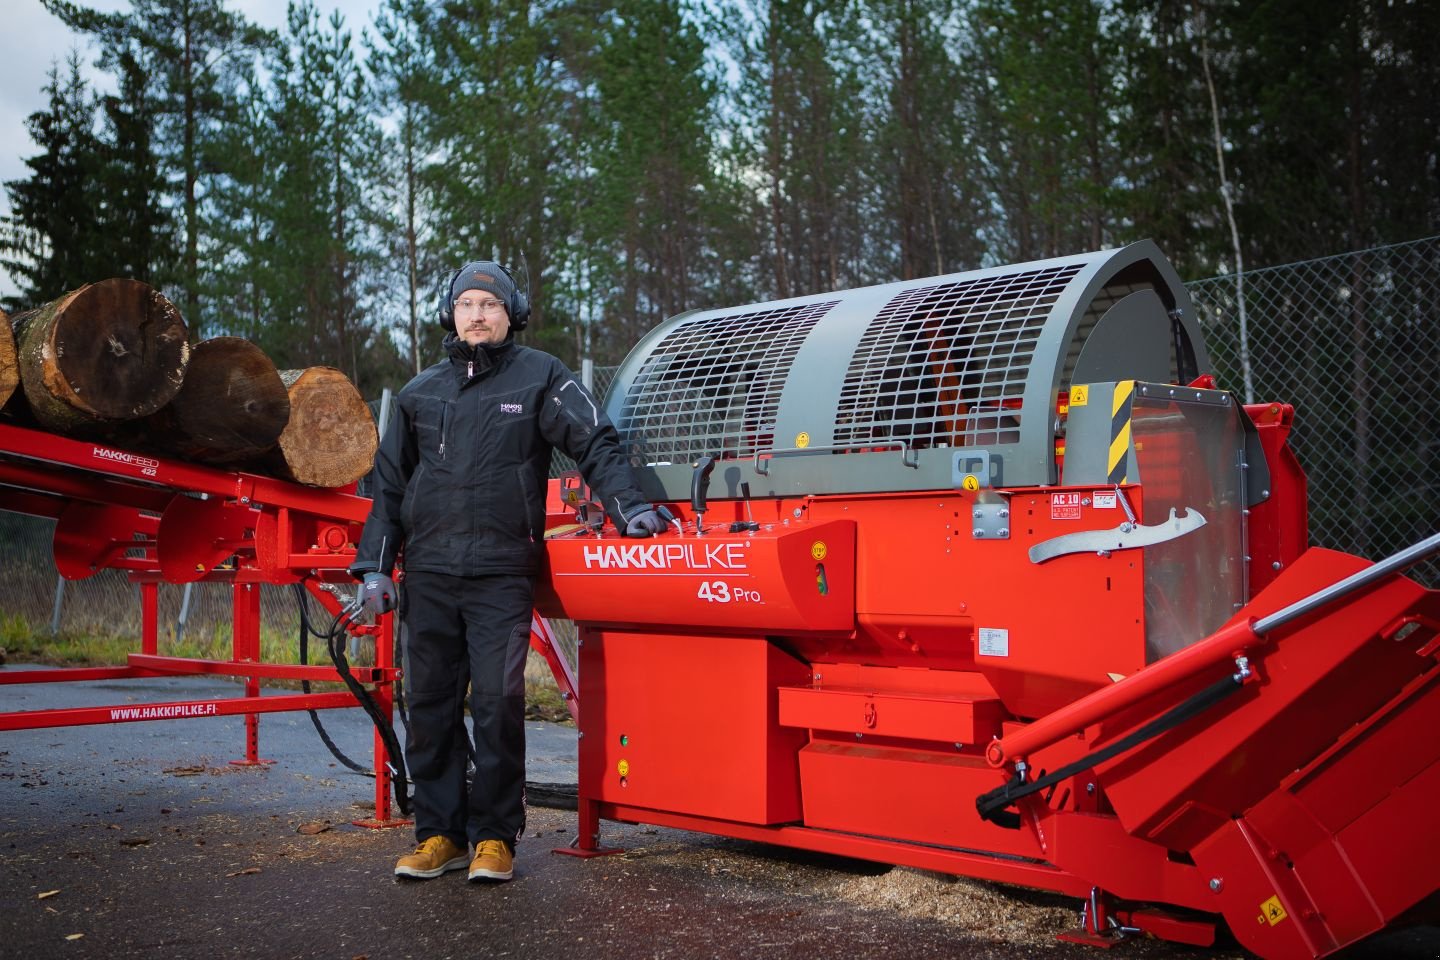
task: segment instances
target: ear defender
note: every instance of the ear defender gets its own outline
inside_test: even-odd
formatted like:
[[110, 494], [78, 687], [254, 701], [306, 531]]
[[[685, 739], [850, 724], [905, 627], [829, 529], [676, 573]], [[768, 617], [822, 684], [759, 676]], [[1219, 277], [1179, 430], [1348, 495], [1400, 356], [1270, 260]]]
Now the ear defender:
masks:
[[438, 304], [438, 321], [442, 327], [448, 331], [454, 327], [453, 304], [451, 300], [451, 292], [455, 281], [463, 271], [463, 267], [450, 275], [448, 279], [444, 280], [437, 294]]
[[513, 289], [507, 303], [507, 308], [509, 315], [512, 329], [518, 332], [522, 330], [527, 326], [531, 310], [529, 299], [510, 270], [502, 264], [495, 262], [501, 271], [511, 280]]

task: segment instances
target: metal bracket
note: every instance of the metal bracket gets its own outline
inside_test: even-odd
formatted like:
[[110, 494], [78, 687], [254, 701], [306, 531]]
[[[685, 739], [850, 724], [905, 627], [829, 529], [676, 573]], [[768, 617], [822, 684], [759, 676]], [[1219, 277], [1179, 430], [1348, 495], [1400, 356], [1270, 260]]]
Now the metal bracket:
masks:
[[1008, 499], [995, 499], [995, 495], [991, 494], [983, 499], [977, 499], [972, 508], [972, 535], [974, 539], [999, 540], [1009, 539], [1011, 523], [1009, 503]]
[[1038, 564], [1063, 555], [1078, 553], [1096, 553], [1107, 557], [1111, 551], [1150, 546], [1176, 539], [1204, 526], [1208, 521], [1194, 508], [1185, 508], [1185, 514], [1178, 517], [1173, 507], [1166, 522], [1150, 526], [1128, 521], [1111, 530], [1090, 530], [1063, 535], [1034, 545], [1029, 550], [1030, 562]]

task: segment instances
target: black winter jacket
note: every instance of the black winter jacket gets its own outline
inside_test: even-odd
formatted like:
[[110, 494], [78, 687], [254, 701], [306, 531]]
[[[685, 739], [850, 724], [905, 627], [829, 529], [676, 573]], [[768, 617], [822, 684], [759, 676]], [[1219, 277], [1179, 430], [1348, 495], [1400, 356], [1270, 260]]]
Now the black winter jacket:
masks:
[[614, 428], [591, 395], [556, 357], [506, 341], [496, 347], [470, 347], [452, 333], [444, 340], [448, 358], [419, 373], [400, 392], [375, 461], [372, 507], [350, 572], [358, 576], [374, 570], [389, 574], [403, 545], [406, 569], [464, 576], [537, 573], [541, 561], [546, 490], [552, 447], [572, 457], [621, 530], [626, 518], [648, 506], [634, 482]]

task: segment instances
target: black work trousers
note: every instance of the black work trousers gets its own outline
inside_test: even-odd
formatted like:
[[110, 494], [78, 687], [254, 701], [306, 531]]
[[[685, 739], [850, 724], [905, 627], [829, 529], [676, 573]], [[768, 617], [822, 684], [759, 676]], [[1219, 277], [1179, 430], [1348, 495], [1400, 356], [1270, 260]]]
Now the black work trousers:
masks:
[[[523, 576], [460, 577], [420, 571], [405, 574], [400, 615], [407, 629], [404, 682], [410, 722], [406, 743], [406, 762], [413, 787], [416, 840], [442, 834], [459, 845], [490, 839], [504, 840], [512, 850], [524, 827], [524, 776], [525, 772], [524, 679], [533, 603], [533, 581]], [[474, 735], [475, 771], [467, 783], [467, 749], [463, 711], [467, 683]]]

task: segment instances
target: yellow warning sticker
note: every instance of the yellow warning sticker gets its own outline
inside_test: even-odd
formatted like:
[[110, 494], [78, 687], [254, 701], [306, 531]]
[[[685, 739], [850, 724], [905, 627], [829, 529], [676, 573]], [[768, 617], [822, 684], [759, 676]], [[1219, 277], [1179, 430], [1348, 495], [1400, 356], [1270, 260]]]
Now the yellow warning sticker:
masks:
[[967, 474], [962, 481], [963, 489], [973, 492], [979, 490], [980, 486], [978, 478], [974, 475]]
[[795, 443], [797, 448], [804, 449], [808, 447], [810, 442], [810, 435], [806, 432], [801, 432], [796, 436]]
[[817, 541], [812, 544], [811, 551], [811, 555], [814, 560], [819, 561], [824, 560], [828, 553], [828, 547], [824, 541]]
[[630, 767], [628, 760], [622, 759], [617, 763], [617, 771], [620, 777], [624, 777], [628, 776]]
[[1070, 388], [1068, 406], [1073, 407], [1085, 406], [1088, 402], [1088, 385], [1078, 385]]
[[1269, 925], [1273, 926], [1286, 919], [1288, 916], [1277, 895], [1273, 896], [1262, 903], [1260, 907], [1260, 916], [1256, 919], [1260, 922], [1268, 922]]

